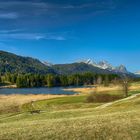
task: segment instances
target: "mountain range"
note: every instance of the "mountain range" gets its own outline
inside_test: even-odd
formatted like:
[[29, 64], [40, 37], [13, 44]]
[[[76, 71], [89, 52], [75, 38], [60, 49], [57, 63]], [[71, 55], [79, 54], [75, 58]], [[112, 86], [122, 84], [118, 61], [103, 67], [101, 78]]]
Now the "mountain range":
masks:
[[91, 60], [91, 59], [86, 60], [73, 63], [69, 64], [52, 64], [47, 62], [42, 62], [37, 59], [36, 59], [29, 57], [25, 57], [17, 55], [12, 53], [1, 51], [0, 52], [0, 73], [3, 74], [7, 72], [12, 73], [33, 73], [46, 74], [50, 73], [57, 74], [69, 74], [82, 73], [89, 72], [107, 74], [111, 73], [120, 74], [124, 74], [133, 75], [132, 73], [128, 72], [125, 66], [123, 65], [116, 67], [113, 66], [106, 61], [102, 61], [97, 63], [96, 62]]
[[138, 72], [135, 72], [135, 75], [139, 77], [140, 77], [140, 71], [136, 71]]
[[99, 62], [96, 62], [90, 59], [86, 59], [88, 60], [79, 61], [79, 63], [83, 62], [84, 63], [91, 65], [95, 67], [101, 68], [102, 69], [111, 71], [117, 73], [129, 73], [124, 65], [121, 65], [116, 67], [112, 66], [109, 62], [104, 60]]

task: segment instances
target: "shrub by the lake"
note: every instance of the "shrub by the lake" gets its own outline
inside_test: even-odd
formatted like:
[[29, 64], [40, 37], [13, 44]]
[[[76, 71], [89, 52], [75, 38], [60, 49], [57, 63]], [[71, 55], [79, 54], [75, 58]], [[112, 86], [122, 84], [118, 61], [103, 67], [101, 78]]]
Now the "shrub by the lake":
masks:
[[114, 95], [102, 93], [91, 93], [87, 98], [87, 102], [90, 103], [102, 103], [109, 102], [121, 99], [123, 98], [123, 95]]

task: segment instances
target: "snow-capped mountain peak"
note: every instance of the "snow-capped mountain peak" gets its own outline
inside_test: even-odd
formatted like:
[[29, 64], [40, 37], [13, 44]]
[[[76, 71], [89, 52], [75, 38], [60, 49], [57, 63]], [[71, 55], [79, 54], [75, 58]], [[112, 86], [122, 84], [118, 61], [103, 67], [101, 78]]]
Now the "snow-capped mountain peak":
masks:
[[52, 66], [53, 64], [49, 62], [45, 61], [42, 62], [42, 63], [47, 66]]
[[140, 75], [140, 71], [138, 71], [134, 73], [137, 75]]
[[113, 70], [114, 68], [108, 61], [103, 60], [102, 62], [101, 60], [98, 64], [99, 67], [103, 69]]
[[96, 62], [90, 59], [86, 59], [88, 60], [84, 61], [88, 64], [95, 65], [97, 65]]
[[112, 66], [109, 62], [104, 60], [99, 62], [95, 62], [95, 61], [91, 59], [87, 59], [87, 60], [80, 61], [80, 64], [82, 62], [96, 67], [106, 70], [112, 71], [118, 73], [118, 72], [123, 73], [128, 73], [128, 72], [125, 66], [123, 65], [118, 66], [116, 67]]
[[122, 73], [127, 73], [128, 72], [125, 66], [123, 65], [119, 65], [121, 66], [116, 67], [116, 70]]

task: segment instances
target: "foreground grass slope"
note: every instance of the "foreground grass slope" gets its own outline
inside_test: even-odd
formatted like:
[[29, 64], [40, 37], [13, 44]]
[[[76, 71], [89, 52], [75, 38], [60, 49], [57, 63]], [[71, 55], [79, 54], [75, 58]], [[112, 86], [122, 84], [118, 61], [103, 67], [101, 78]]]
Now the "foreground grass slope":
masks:
[[0, 95], [0, 115], [3, 114], [10, 113], [19, 112], [22, 105], [26, 103], [28, 103], [32, 101], [36, 101], [46, 99], [56, 98], [57, 96], [57, 98], [60, 97], [67, 96], [65, 95], [50, 95], [40, 94], [36, 95], [30, 94], [26, 95], [20, 94], [14, 94], [10, 95]]
[[64, 97], [46, 100], [38, 101], [34, 103], [36, 107], [43, 110], [40, 114], [36, 114], [32, 115], [28, 112], [28, 108], [29, 104], [24, 104], [21, 108], [20, 112], [9, 114], [4, 114], [0, 115], [0, 139], [9, 140], [47, 140], [49, 139], [54, 140], [58, 139], [63, 140], [105, 140], [139, 140], [140, 138], [140, 96], [139, 93], [136, 97], [123, 100], [118, 101], [120, 102], [113, 103], [109, 106], [101, 109], [99, 106], [107, 103], [85, 103], [86, 96], [84, 95], [77, 96], [71, 97]]

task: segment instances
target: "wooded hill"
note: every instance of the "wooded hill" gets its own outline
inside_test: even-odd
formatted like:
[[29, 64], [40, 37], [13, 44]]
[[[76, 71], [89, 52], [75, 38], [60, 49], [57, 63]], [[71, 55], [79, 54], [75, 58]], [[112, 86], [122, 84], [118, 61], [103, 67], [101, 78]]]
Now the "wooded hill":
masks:
[[29, 73], [36, 74], [58, 74], [62, 75], [82, 73], [86, 73], [88, 72], [100, 74], [111, 74], [113, 73], [108, 70], [105, 70], [88, 64], [82, 63], [63, 64], [59, 64], [50, 66], [48, 66], [44, 64], [40, 61], [37, 59], [36, 59], [29, 57], [25, 57], [16, 55], [8, 52], [0, 51], [0, 72], [1, 74], [10, 73], [25, 74]]

